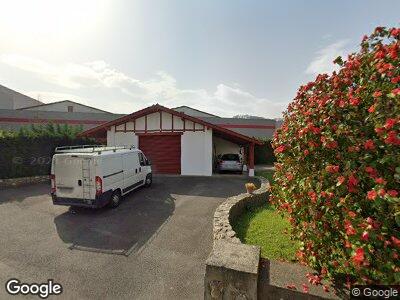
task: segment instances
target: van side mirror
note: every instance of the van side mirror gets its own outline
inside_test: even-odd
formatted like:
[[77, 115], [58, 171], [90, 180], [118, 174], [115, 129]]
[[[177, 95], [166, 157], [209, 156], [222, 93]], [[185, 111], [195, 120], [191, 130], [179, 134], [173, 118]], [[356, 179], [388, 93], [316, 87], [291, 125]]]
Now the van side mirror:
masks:
[[151, 160], [147, 159], [146, 160], [146, 165], [151, 166], [152, 164]]

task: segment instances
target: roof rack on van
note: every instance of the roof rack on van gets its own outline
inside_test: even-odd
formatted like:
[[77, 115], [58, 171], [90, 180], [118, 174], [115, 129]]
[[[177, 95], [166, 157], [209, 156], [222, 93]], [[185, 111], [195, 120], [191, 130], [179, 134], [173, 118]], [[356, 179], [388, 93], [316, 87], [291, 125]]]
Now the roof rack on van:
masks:
[[132, 145], [128, 146], [116, 146], [96, 145], [77, 145], [75, 146], [64, 146], [56, 147], [55, 149], [55, 153], [68, 153], [72, 152], [77, 153], [89, 153], [98, 152], [99, 154], [103, 151], [112, 151], [128, 149], [130, 150], [135, 148], [136, 147]]

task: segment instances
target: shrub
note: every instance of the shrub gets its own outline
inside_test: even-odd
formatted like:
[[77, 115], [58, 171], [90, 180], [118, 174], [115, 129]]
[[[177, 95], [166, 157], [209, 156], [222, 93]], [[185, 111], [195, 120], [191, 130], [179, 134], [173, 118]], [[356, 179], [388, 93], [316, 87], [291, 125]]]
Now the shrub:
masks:
[[48, 124], [44, 126], [31, 126], [30, 128], [22, 127], [19, 132], [5, 131], [0, 131], [0, 178], [8, 178], [25, 177], [50, 174], [51, 161], [55, 147], [59, 146], [70, 145], [95, 144], [96, 142], [92, 139], [77, 137], [77, 134], [82, 131], [82, 127], [73, 127], [65, 125], [56, 125]]
[[255, 146], [254, 155], [255, 164], [271, 164], [276, 161], [273, 151], [271, 143], [271, 140], [265, 139], [267, 140], [262, 140], [263, 144], [261, 145], [257, 145]]
[[303, 243], [298, 253], [298, 258], [330, 277], [346, 274], [350, 280], [365, 283], [400, 283], [400, 236], [399, 232], [400, 218], [400, 188], [400, 67], [399, 62], [400, 28], [389, 29], [377, 27], [371, 36], [363, 38], [360, 51], [349, 55], [346, 61], [339, 57], [335, 61], [341, 69], [331, 75], [318, 75], [315, 81], [299, 88], [297, 95], [284, 114], [283, 127], [274, 135], [273, 146], [277, 159], [275, 177], [276, 183], [272, 186], [273, 200], [281, 209], [290, 214], [290, 220], [294, 228], [293, 235]]

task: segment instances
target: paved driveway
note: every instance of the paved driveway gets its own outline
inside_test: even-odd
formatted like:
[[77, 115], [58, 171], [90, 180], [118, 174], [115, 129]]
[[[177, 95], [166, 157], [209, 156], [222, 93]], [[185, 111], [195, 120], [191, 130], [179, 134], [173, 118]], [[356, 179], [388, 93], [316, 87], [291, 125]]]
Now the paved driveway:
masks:
[[212, 218], [216, 207], [228, 196], [243, 192], [246, 179], [241, 177], [206, 178], [194, 177], [163, 177], [155, 179], [151, 188], [142, 188], [128, 195], [117, 209], [105, 209], [95, 210], [81, 209], [71, 210], [67, 207], [53, 206], [48, 195], [49, 185], [43, 184], [0, 191], [0, 299], [8, 298], [4, 288], [5, 282], [10, 278], [16, 278], [24, 282], [46, 282], [49, 277], [62, 284], [64, 291], [60, 298], [98, 299], [102, 298], [115, 299], [125, 298], [146, 299], [201, 299], [203, 295], [204, 262], [210, 252], [212, 245]]

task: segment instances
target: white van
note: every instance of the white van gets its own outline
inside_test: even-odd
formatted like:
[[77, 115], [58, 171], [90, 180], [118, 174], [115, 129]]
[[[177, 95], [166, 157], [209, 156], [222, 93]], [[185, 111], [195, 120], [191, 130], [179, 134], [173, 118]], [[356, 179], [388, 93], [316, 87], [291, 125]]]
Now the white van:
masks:
[[83, 146], [75, 146], [57, 147], [52, 160], [51, 173], [51, 193], [54, 205], [60, 205], [77, 206], [97, 208], [102, 207], [108, 204], [112, 207], [117, 207], [121, 201], [121, 197], [131, 191], [141, 186], [150, 186], [152, 182], [152, 178], [151, 163], [140, 150], [130, 147], [110, 147], [95, 145], [87, 145]]

